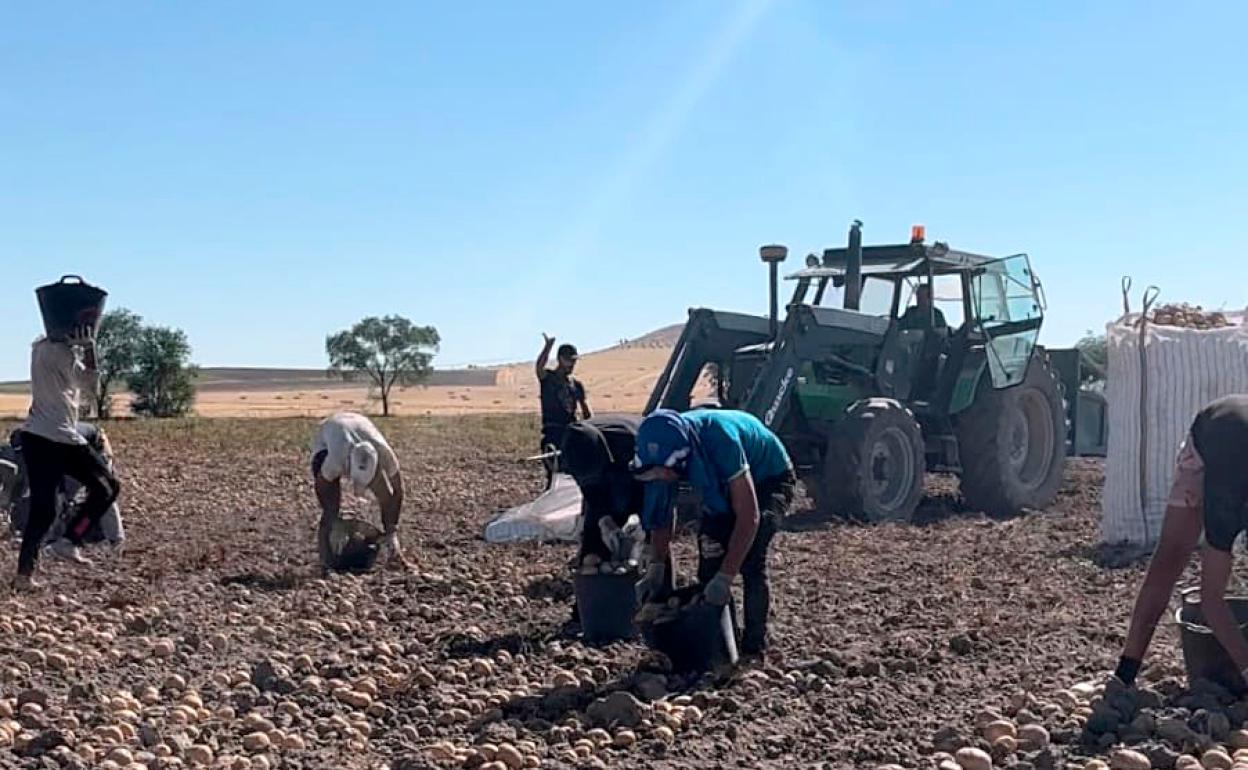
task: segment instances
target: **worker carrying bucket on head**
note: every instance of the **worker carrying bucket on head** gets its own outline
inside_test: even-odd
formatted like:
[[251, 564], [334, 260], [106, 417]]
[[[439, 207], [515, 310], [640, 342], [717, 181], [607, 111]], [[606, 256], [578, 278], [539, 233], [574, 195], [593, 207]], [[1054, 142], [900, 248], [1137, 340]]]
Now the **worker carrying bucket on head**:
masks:
[[760, 656], [766, 647], [770, 599], [766, 562], [769, 548], [779, 523], [791, 507], [797, 480], [789, 455], [779, 438], [753, 415], [736, 410], [698, 409], [683, 413], [661, 409], [650, 414], [640, 425], [632, 468], [636, 478], [646, 483], [642, 525], [650, 534], [651, 566], [637, 587], [642, 602], [661, 601], [671, 578], [665, 574], [674, 528], [673, 488], [677, 481], [687, 481], [702, 498], [703, 514], [699, 526], [697, 578], [705, 601], [720, 606], [731, 604], [731, 587], [739, 573], [743, 580], [744, 614], [741, 647], [743, 655]]
[[341, 517], [341, 499], [342, 479], [349, 479], [356, 495], [362, 497], [371, 493], [379, 502], [384, 533], [379, 554], [384, 562], [393, 565], [407, 566], [399, 542], [397, 530], [403, 501], [403, 485], [397, 456], [374, 423], [363, 415], [352, 412], [339, 412], [325, 419], [318, 427], [312, 446], [312, 470], [317, 498], [322, 512], [318, 533], [318, 550], [323, 566], [330, 568], [338, 562], [342, 544], [336, 542], [346, 530]]
[[1238, 534], [1248, 526], [1248, 394], [1235, 394], [1215, 400], [1198, 412], [1177, 455], [1175, 475], [1167, 504], [1158, 543], [1136, 599], [1124, 648], [1107, 690], [1133, 686], [1157, 624], [1168, 605], [1177, 582], [1204, 534], [1201, 561], [1201, 605], [1207, 624], [1246, 680], [1243, 686], [1248, 690], [1248, 647], [1224, 597], [1232, 563], [1232, 546]]

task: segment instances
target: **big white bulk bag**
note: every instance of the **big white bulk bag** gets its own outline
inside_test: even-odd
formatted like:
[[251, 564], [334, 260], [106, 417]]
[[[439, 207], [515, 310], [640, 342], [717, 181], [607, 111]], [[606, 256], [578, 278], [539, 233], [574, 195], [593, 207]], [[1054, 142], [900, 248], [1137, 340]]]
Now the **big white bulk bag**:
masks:
[[484, 528], [483, 537], [488, 543], [499, 543], [529, 541], [549, 542], [554, 541], [578, 541], [582, 524], [581, 518], [582, 496], [577, 482], [569, 475], [557, 472], [552, 478], [551, 486], [535, 499], [502, 512], [490, 520]]
[[[1152, 547], [1157, 541], [1174, 473], [1174, 464], [1180, 446], [1198, 410], [1218, 397], [1238, 392], [1248, 392], [1248, 332], [1243, 313], [1226, 313], [1230, 327], [1204, 330], [1146, 324], [1142, 340], [1146, 360], [1141, 370], [1139, 314], [1130, 314], [1107, 326], [1108, 367], [1106, 393], [1108, 404], [1108, 440], [1101, 534], [1102, 543]], [[1141, 447], [1141, 405], [1146, 419], [1145, 446]], [[1147, 379], [1147, 402], [1141, 402], [1141, 383]], [[1142, 490], [1141, 483], [1141, 450], [1144, 456]]]

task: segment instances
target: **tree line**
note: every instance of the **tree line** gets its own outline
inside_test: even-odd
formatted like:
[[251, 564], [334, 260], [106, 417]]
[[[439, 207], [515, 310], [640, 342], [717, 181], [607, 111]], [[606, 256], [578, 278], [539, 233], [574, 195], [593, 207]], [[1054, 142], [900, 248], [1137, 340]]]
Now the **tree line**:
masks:
[[[123, 307], [104, 314], [97, 332], [96, 353], [99, 384], [94, 403], [85, 409], [101, 420], [113, 417], [113, 396], [123, 388], [131, 392], [130, 411], [136, 415], [163, 418], [183, 416], [193, 409], [199, 368], [189, 362], [192, 351], [185, 332], [176, 328], [146, 325], [141, 316]], [[402, 316], [390, 315], [383, 317], [367, 317], [349, 328], [328, 336], [325, 345], [329, 363], [327, 374], [347, 380], [362, 379], [381, 402], [383, 415], [389, 416], [394, 385], [411, 386], [425, 382], [432, 372], [432, 360], [440, 345], [440, 336], [433, 326], [419, 326]]]

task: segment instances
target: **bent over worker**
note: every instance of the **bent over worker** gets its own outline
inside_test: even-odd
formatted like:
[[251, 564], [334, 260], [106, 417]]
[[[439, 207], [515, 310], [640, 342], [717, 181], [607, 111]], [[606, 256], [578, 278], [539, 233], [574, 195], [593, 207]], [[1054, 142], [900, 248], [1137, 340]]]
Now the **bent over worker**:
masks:
[[1231, 547], [1237, 534], [1245, 527], [1244, 510], [1248, 497], [1248, 395], [1238, 394], [1217, 399], [1203, 408], [1196, 416], [1177, 456], [1175, 473], [1158, 542], [1135, 602], [1126, 641], [1114, 674], [1119, 685], [1133, 686], [1160, 617], [1166, 610], [1176, 584], [1204, 532], [1206, 543], [1201, 553], [1201, 603], [1211, 629], [1242, 671], [1248, 666], [1248, 649], [1230, 618], [1224, 595], [1231, 562]]
[[651, 534], [652, 565], [638, 587], [643, 601], [659, 596], [669, 580], [665, 574], [674, 528], [672, 489], [676, 481], [688, 481], [701, 497], [703, 512], [699, 527], [697, 576], [706, 602], [721, 606], [732, 602], [731, 587], [739, 573], [743, 581], [744, 624], [738, 627], [734, 610], [733, 623], [741, 630], [741, 649], [744, 655], [760, 656], [766, 648], [770, 601], [767, 567], [768, 550], [781, 520], [791, 508], [797, 479], [789, 455], [778, 437], [751, 414], [733, 410], [699, 409], [683, 413], [661, 409], [646, 417], [639, 429], [636, 454], [632, 466], [636, 477], [647, 484], [642, 526]]
[[352, 412], [339, 412], [326, 419], [319, 425], [313, 441], [312, 470], [316, 493], [322, 512], [318, 535], [318, 547], [322, 563], [327, 565], [331, 562], [330, 533], [341, 515], [341, 479], [349, 478], [358, 497], [371, 492], [379, 503], [385, 538], [382, 544], [382, 556], [388, 562], [406, 565], [399, 542], [397, 530], [403, 502], [403, 485], [397, 456], [375, 424], [365, 416]]

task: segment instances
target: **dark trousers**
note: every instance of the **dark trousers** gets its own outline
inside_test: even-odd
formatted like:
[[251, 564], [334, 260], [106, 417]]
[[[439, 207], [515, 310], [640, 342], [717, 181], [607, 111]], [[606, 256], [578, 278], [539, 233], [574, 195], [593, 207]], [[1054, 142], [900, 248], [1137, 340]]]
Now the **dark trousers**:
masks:
[[29, 477], [30, 495], [30, 516], [24, 531], [18, 565], [18, 574], [29, 575], [34, 571], [41, 542], [57, 516], [57, 490], [65, 476], [75, 479], [87, 490], [87, 496], [67, 525], [64, 536], [75, 544], [81, 544], [85, 535], [103, 516], [119, 495], [119, 482], [103, 458], [89, 446], [56, 442], [24, 431], [22, 438], [22, 451]]
[[[770, 606], [770, 592], [767, 571], [767, 555], [779, 523], [791, 508], [797, 480], [793, 472], [754, 482], [760, 515], [759, 529], [741, 567], [744, 603], [744, 628], [738, 624], [734, 602], [729, 606], [735, 629], [740, 629], [742, 653], [757, 654], [765, 649], [767, 642], [767, 628]], [[736, 520], [733, 515], [721, 516], [704, 516], [699, 526], [699, 560], [697, 574], [698, 582], [704, 585], [712, 579], [721, 568]]]

